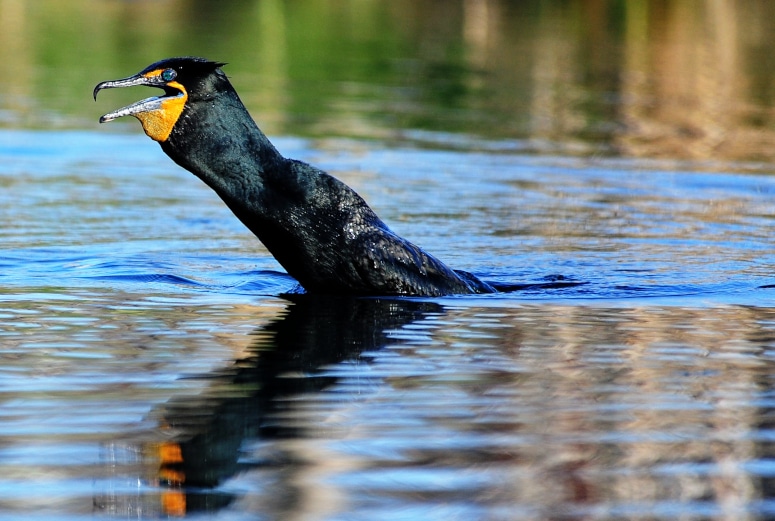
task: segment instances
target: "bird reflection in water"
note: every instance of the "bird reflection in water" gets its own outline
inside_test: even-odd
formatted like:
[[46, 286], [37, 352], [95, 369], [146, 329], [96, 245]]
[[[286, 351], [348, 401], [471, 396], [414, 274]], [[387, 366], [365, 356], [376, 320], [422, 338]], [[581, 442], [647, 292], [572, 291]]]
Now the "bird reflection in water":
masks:
[[[137, 474], [123, 480], [146, 483], [145, 491], [117, 493], [120, 487], [95, 498], [95, 509], [121, 517], [135, 514], [181, 516], [197, 512], [212, 512], [229, 505], [236, 496], [216, 489], [223, 482], [243, 471], [262, 466], [283, 466], [286, 488], [293, 489], [294, 466], [300, 469], [301, 463], [279, 459], [248, 462], [241, 460], [241, 448], [246, 440], [268, 441], [298, 437], [315, 425], [298, 425], [298, 419], [284, 420], [281, 414], [289, 397], [320, 391], [336, 382], [337, 377], [323, 373], [326, 367], [347, 360], [369, 361], [361, 354], [401, 341], [390, 337], [390, 333], [427, 316], [444, 313], [439, 304], [400, 299], [329, 297], [310, 295], [291, 295], [285, 312], [277, 319], [254, 333], [256, 338], [249, 357], [235, 361], [231, 368], [204, 377], [210, 380], [207, 395], [171, 400], [154, 413], [163, 433], [170, 433], [170, 439], [164, 442], [112, 443], [105, 446], [105, 463], [113, 469], [135, 469]], [[294, 494], [290, 492], [278, 501], [292, 503]], [[277, 505], [282, 510], [293, 509], [293, 504]], [[135, 466], [127, 465], [127, 459], [134, 459]]]

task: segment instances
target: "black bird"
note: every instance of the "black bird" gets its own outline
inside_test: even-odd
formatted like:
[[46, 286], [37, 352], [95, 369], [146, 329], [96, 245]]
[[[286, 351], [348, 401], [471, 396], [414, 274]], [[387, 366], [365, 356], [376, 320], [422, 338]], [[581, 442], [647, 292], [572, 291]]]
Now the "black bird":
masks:
[[94, 99], [101, 89], [135, 86], [148, 86], [161, 88], [163, 95], [142, 100], [104, 115], [100, 119], [101, 124], [129, 114], [140, 121], [146, 134], [161, 145], [162, 150], [178, 164], [193, 173], [214, 190], [232, 211], [259, 239], [287, 271], [307, 292], [358, 295], [404, 295], [435, 296], [455, 294], [496, 292], [496, 288], [466, 272], [453, 270], [415, 245], [392, 232], [357, 193], [339, 180], [308, 164], [282, 156], [254, 122], [221, 68], [225, 64], [194, 57], [162, 59], [129, 78], [99, 83], [94, 90]]

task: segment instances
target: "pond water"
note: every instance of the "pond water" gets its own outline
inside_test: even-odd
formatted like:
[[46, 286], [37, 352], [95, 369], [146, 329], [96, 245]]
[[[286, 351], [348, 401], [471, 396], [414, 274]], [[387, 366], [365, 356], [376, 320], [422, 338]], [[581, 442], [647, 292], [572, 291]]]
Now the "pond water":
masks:
[[[775, 519], [775, 248], [773, 241], [772, 87], [767, 48], [775, 35], [769, 2], [753, 2], [738, 10], [721, 1], [700, 9], [688, 2], [278, 2], [235, 2], [221, 13], [209, 2], [41, 2], [0, 1], [0, 38], [7, 65], [0, 73], [0, 499], [0, 519], [140, 519], [471, 520], [752, 520]], [[97, 126], [99, 115], [148, 93], [130, 89], [90, 102], [91, 89], [98, 81], [130, 75], [162, 56], [188, 53], [235, 60], [228, 72], [254, 114], [283, 154], [321, 166], [356, 189], [394, 230], [450, 264], [487, 280], [524, 284], [520, 292], [438, 298], [352, 298], [288, 294], [297, 285], [203, 183], [173, 164], [133, 121]], [[201, 35], [185, 53], [180, 42], [194, 32]], [[559, 277], [579, 285], [553, 286]], [[94, 38], [109, 44], [92, 51]]]
[[[518, 293], [434, 299], [353, 299], [282, 295], [296, 285], [202, 183], [176, 167], [144, 136], [89, 132], [3, 131], [0, 164], [3, 222], [0, 286], [1, 397], [0, 508], [10, 516], [155, 518], [199, 514], [226, 519], [483, 519], [756, 518], [775, 514], [769, 483], [775, 472], [771, 418], [775, 409], [775, 279], [771, 272], [775, 256], [768, 232], [775, 179], [768, 175], [664, 171], [636, 162], [384, 147], [374, 143], [276, 139], [284, 153], [322, 165], [361, 191], [394, 227], [453, 265], [489, 279], [537, 285]], [[557, 274], [586, 284], [569, 288], [545, 288], [541, 284]]]

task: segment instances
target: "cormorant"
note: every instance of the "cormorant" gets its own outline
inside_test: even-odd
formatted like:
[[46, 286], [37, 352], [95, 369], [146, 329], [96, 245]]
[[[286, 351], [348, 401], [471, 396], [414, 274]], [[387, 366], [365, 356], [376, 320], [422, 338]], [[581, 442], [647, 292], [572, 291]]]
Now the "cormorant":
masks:
[[283, 157], [254, 122], [221, 68], [225, 64], [193, 56], [160, 60], [128, 78], [99, 83], [93, 91], [94, 99], [102, 89], [143, 85], [160, 88], [165, 94], [141, 100], [100, 117], [101, 124], [129, 114], [137, 118], [148, 136], [159, 143], [163, 151], [174, 161], [197, 176], [215, 191], [232, 211], [259, 239], [287, 271], [308, 292], [333, 294], [437, 296], [455, 294], [496, 292], [494, 287], [469, 273], [452, 269], [415, 245], [393, 233], [354, 190], [330, 175], [306, 163]]

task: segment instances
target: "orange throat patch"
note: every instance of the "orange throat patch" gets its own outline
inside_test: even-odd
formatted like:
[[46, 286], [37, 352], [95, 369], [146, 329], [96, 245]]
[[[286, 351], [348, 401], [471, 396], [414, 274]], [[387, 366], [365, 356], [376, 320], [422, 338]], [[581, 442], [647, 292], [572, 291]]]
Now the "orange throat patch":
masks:
[[188, 97], [186, 90], [182, 85], [176, 82], [172, 82], [168, 85], [180, 89], [181, 94], [177, 96], [162, 98], [161, 107], [160, 109], [133, 114], [141, 123], [146, 134], [152, 139], [158, 142], [163, 142], [167, 140], [174, 126], [180, 117]]

